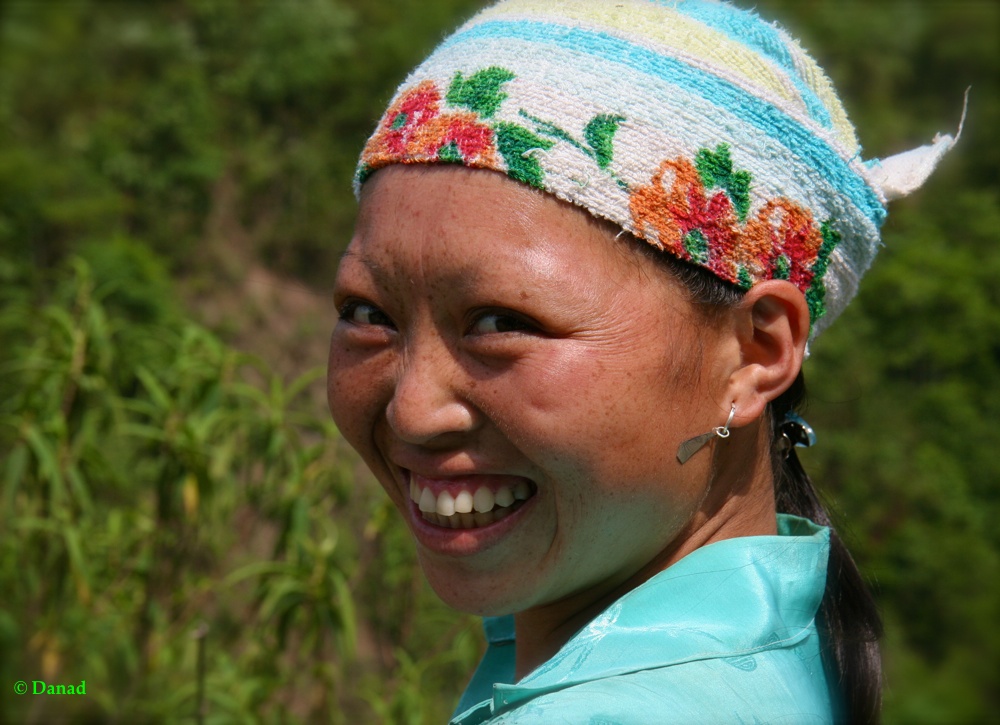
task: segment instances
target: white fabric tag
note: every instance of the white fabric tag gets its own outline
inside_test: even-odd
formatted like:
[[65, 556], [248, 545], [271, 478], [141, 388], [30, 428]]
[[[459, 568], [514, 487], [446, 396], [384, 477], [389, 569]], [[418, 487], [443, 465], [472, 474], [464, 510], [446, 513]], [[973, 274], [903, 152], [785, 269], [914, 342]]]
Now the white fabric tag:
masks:
[[869, 180], [875, 187], [880, 189], [887, 202], [906, 196], [921, 187], [933, 171], [940, 160], [955, 144], [960, 138], [966, 115], [969, 89], [966, 89], [962, 116], [956, 136], [937, 134], [931, 144], [872, 162], [868, 171]]

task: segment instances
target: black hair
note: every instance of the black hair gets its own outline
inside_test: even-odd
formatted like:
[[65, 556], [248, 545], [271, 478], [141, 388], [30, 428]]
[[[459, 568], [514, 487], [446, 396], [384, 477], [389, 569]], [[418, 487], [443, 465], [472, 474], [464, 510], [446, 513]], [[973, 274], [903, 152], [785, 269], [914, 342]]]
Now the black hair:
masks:
[[[838, 534], [816, 489], [792, 448], [779, 446], [780, 436], [779, 428], [787, 413], [801, 409], [805, 401], [806, 387], [801, 370], [792, 385], [770, 403], [768, 411], [772, 430], [772, 466], [777, 511], [803, 517], [830, 529], [830, 550], [826, 587], [817, 618], [817, 627], [821, 638], [824, 664], [831, 681], [838, 685], [841, 703], [840, 718], [849, 723], [879, 723], [881, 719], [881, 657], [878, 643], [883, 631], [881, 619], [876, 603], [849, 551]], [[634, 247], [657, 260], [686, 290], [691, 300], [709, 319], [716, 318], [725, 310], [738, 305], [745, 292], [737, 286], [720, 279], [707, 270], [658, 251], [647, 243], [635, 240]]]

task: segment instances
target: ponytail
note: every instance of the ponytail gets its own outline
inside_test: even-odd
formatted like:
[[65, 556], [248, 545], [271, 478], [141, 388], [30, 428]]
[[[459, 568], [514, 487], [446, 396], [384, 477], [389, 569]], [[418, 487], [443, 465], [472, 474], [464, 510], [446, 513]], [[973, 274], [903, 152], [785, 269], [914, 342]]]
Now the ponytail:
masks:
[[[803, 517], [830, 528], [830, 553], [825, 593], [821, 603], [817, 622], [823, 643], [824, 664], [832, 680], [838, 684], [842, 696], [843, 720], [850, 723], [879, 723], [881, 704], [881, 661], [878, 642], [882, 634], [882, 622], [876, 605], [855, 562], [837, 533], [808, 475], [801, 465], [793, 447], [783, 453], [776, 445], [772, 465], [774, 473], [776, 505], [778, 511]], [[771, 403], [770, 410], [777, 440], [777, 427], [789, 412], [796, 410], [805, 400], [805, 384], [801, 371], [792, 386]]]

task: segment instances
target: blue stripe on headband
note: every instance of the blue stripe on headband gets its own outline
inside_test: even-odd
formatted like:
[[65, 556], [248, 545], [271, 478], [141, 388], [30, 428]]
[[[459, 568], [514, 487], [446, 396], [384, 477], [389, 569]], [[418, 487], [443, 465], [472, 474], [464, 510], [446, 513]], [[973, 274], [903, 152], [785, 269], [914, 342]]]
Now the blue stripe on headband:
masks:
[[672, 58], [604, 33], [537, 21], [520, 21], [490, 20], [460, 31], [444, 42], [442, 48], [485, 39], [496, 40], [511, 38], [552, 45], [573, 51], [584, 52], [601, 60], [625, 65], [701, 96], [785, 145], [791, 152], [826, 178], [827, 182], [840, 190], [876, 227], [880, 227], [885, 217], [885, 211], [876, 194], [828, 144], [779, 109], [721, 78]]
[[[732, 8], [720, 4], [703, 2], [699, 0], [670, 0], [670, 7], [691, 18], [724, 34], [732, 40], [753, 49], [761, 55], [774, 61], [786, 72], [800, 94], [812, 119], [828, 129], [834, 126], [829, 112], [820, 99], [801, 77], [783, 38], [777, 30], [749, 12], [733, 12]], [[663, 0], [657, 0], [662, 5], [668, 4]]]

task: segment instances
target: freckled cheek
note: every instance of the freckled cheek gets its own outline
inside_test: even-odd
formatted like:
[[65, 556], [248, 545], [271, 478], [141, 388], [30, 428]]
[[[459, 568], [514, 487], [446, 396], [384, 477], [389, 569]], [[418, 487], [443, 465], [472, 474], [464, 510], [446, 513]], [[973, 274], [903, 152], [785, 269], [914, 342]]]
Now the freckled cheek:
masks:
[[614, 432], [627, 416], [623, 411], [641, 418], [643, 403], [636, 395], [631, 374], [609, 365], [600, 355], [586, 350], [577, 350], [568, 353], [541, 355], [519, 370], [516, 378], [509, 382], [510, 389], [516, 392], [519, 403], [543, 429], [577, 439]]
[[668, 384], [644, 370], [619, 365], [584, 350], [570, 355], [540, 357], [503, 387], [513, 394], [498, 397], [499, 413], [511, 423], [511, 438], [516, 437], [531, 457], [542, 461], [561, 479], [582, 481], [581, 486], [608, 486], [610, 496], [624, 496], [633, 493], [646, 494], [650, 482], [660, 480], [674, 467], [673, 456], [665, 442], [671, 438], [671, 421], [676, 417], [660, 389]]
[[605, 413], [606, 402], [594, 387], [600, 376], [600, 367], [585, 350], [569, 353], [538, 355], [523, 363], [510, 375], [491, 387], [491, 408], [500, 427], [533, 458], [569, 476], [583, 475], [590, 465], [585, 459], [587, 449], [593, 451], [595, 459], [600, 457], [599, 446], [606, 426]]
[[378, 418], [388, 401], [386, 390], [391, 391], [391, 367], [384, 355], [360, 355], [338, 347], [335, 343], [331, 347], [328, 364], [327, 381], [328, 404], [334, 421], [345, 439], [366, 458], [370, 453], [373, 429]]

